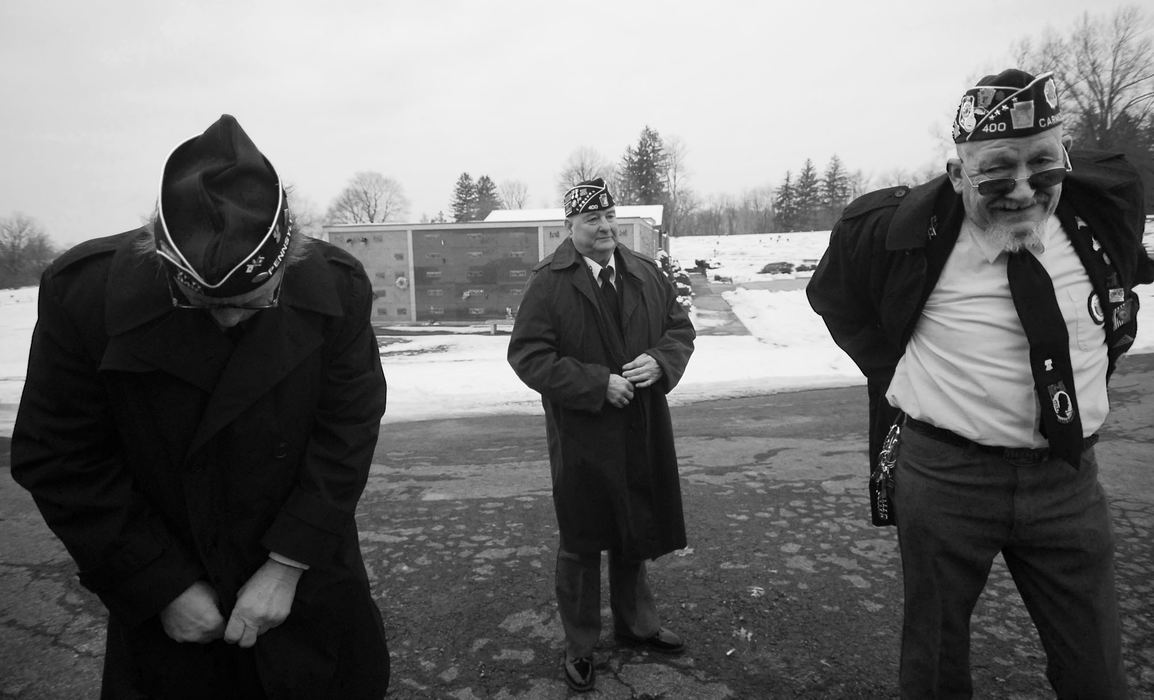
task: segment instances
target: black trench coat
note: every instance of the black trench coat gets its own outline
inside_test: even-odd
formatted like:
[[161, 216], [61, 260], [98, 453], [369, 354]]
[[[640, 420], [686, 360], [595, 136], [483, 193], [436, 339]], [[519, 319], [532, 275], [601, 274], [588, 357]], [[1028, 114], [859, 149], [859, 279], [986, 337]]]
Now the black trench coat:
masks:
[[[541, 394], [545, 413], [555, 507], [563, 550], [587, 554], [613, 548], [629, 558], [653, 558], [687, 546], [673, 433], [666, 396], [678, 383], [692, 354], [695, 333], [686, 311], [677, 301], [674, 289], [653, 261], [618, 245], [619, 280], [625, 282], [621, 307], [623, 334], [613, 334], [600, 311], [596, 282], [569, 238], [536, 268], [525, 290], [508, 349], [508, 361], [522, 381]], [[649, 388], [638, 389], [629, 405], [619, 410], [605, 401], [609, 375], [642, 353], [649, 353], [663, 369], [663, 378]]]
[[[104, 683], [106, 697], [178, 697], [188, 693], [233, 697], [229, 673], [218, 670], [231, 654], [252, 653], [264, 693], [275, 698], [374, 698], [383, 696], [388, 682], [388, 655], [380, 614], [371, 596], [353, 514], [366, 480], [385, 405], [385, 383], [370, 319], [372, 290], [359, 262], [328, 244], [311, 241], [307, 257], [287, 270], [279, 308], [257, 312], [235, 345], [203, 312], [173, 309], [163, 271], [153, 255], [140, 255], [132, 247], [145, 233], [138, 231], [86, 242], [61, 257], [43, 275], [26, 383], [12, 439], [12, 476], [32, 493], [45, 519], [78, 564], [81, 582], [98, 595], [110, 612]], [[261, 635], [250, 653], [219, 641], [206, 645], [174, 643], [163, 633], [157, 613], [197, 579], [208, 581], [218, 594], [221, 613], [227, 619], [240, 588], [272, 550], [307, 564], [286, 623]], [[216, 677], [223, 683], [215, 690], [202, 689]]]

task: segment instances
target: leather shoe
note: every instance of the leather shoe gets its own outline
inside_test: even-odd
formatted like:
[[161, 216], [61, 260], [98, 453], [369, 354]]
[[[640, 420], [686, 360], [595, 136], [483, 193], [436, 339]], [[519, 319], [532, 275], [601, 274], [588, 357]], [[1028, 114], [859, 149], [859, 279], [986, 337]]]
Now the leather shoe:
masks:
[[581, 657], [574, 659], [566, 658], [564, 664], [565, 679], [568, 686], [575, 692], [586, 692], [594, 689], [596, 676], [592, 657]]
[[643, 639], [624, 632], [616, 632], [616, 637], [619, 642], [629, 645], [641, 647], [655, 652], [674, 655], [681, 653], [684, 649], [684, 644], [679, 636], [666, 628], [662, 627], [653, 636]]

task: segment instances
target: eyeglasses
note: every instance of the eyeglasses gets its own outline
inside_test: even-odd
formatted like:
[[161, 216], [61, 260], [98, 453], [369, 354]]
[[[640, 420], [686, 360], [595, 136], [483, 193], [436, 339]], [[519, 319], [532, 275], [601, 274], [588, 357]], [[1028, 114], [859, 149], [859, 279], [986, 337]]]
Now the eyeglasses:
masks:
[[271, 295], [267, 301], [251, 302], [240, 304], [199, 304], [190, 302], [186, 295], [178, 289], [178, 285], [176, 285], [170, 277], [168, 283], [173, 308], [188, 310], [226, 310], [255, 311], [271, 309], [279, 306], [279, 300], [282, 284], [277, 284], [274, 288]]
[[1063, 181], [1068, 173], [1072, 171], [1072, 165], [1065, 147], [1063, 149], [1065, 166], [1038, 171], [1023, 178], [995, 178], [983, 180], [975, 183], [963, 167], [962, 172], [971, 187], [978, 190], [979, 194], [985, 196], [1005, 196], [1015, 190], [1018, 182], [1025, 180], [1034, 190], [1046, 189], [1057, 185]]

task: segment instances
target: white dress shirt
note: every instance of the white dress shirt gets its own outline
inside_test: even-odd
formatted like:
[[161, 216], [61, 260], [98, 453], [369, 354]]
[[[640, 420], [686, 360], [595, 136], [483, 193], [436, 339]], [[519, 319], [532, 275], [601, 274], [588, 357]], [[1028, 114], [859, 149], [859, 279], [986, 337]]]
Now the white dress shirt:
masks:
[[[949, 430], [981, 444], [1010, 447], [1045, 447], [1047, 442], [1038, 431], [1038, 406], [1030, 367], [1028, 343], [1012, 299], [1006, 275], [1007, 253], [998, 249], [967, 219], [900, 361], [886, 396], [890, 403], [912, 417]], [[1098, 431], [1108, 412], [1106, 377], [1108, 361], [1104, 327], [1092, 308], [1094, 292], [1088, 275], [1056, 216], [1049, 219], [1039, 232], [1043, 249], [1034, 252], [1052, 279], [1058, 302], [1069, 333], [1071, 360], [1084, 437]]]

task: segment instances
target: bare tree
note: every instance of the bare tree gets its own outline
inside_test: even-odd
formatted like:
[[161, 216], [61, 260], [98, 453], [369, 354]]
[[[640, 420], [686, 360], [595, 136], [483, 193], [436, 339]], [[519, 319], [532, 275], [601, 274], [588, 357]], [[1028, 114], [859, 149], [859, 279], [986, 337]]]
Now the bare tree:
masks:
[[402, 186], [396, 180], [371, 171], [364, 171], [356, 174], [331, 205], [326, 216], [326, 224], [351, 223], [378, 223], [403, 219], [408, 213], [409, 202], [404, 194]]
[[688, 177], [687, 160], [688, 148], [682, 138], [674, 135], [663, 138], [665, 165], [665, 185], [669, 205], [664, 216], [664, 229], [669, 236], [680, 235], [679, 225], [691, 214], [696, 203], [692, 193], [688, 186]]
[[517, 180], [506, 180], [501, 183], [499, 189], [500, 195], [506, 207], [512, 209], [523, 209], [528, 201], [528, 187], [524, 182]]
[[[928, 182], [944, 173], [944, 163], [932, 162], [923, 163], [919, 168], [894, 168], [862, 179], [860, 169], [851, 177], [851, 191], [856, 190], [860, 187], [871, 189], [878, 189], [903, 185], [911, 187]], [[856, 184], [853, 180], [859, 180]]]
[[11, 288], [31, 285], [35, 284], [40, 274], [54, 258], [57, 252], [51, 243], [46, 233], [36, 220], [18, 212], [9, 217], [0, 219], [0, 288]]
[[1065, 38], [1049, 31], [1036, 49], [1027, 38], [1017, 45], [1017, 56], [1021, 65], [1032, 71], [1053, 70], [1059, 85], [1067, 132], [1073, 136], [1075, 145], [1122, 152], [1141, 173], [1144, 185], [1147, 215], [1154, 213], [1154, 48], [1150, 33], [1154, 22], [1134, 5], [1117, 9], [1109, 19], [1083, 16]]
[[597, 151], [590, 147], [582, 146], [572, 152], [564, 164], [557, 178], [557, 184], [559, 196], [579, 182], [599, 177], [603, 178], [608, 184], [616, 181], [616, 168], [612, 161], [605, 158]]
[[857, 169], [848, 175], [849, 182], [850, 200], [853, 200], [869, 191], [872, 186], [870, 177], [864, 173], [861, 169]]
[[309, 237], [318, 238], [322, 237], [322, 219], [314, 203], [300, 192], [298, 187], [294, 184], [285, 184], [285, 190], [291, 214], [292, 229], [294, 233], [301, 233]]
[[773, 229], [774, 219], [773, 201], [774, 197], [774, 189], [769, 186], [754, 188], [746, 191], [742, 198], [741, 207], [749, 212], [750, 226], [750, 232], [768, 232]]
[[1137, 6], [1124, 6], [1108, 18], [1083, 15], [1065, 38], [1048, 29], [1036, 48], [1029, 38], [1020, 41], [1014, 50], [1020, 65], [1033, 72], [1054, 71], [1065, 110], [1073, 119], [1076, 139], [1088, 145], [1104, 148], [1122, 148], [1128, 134], [1116, 133], [1120, 126], [1147, 125], [1154, 108], [1154, 46], [1151, 39], [1151, 21]]

